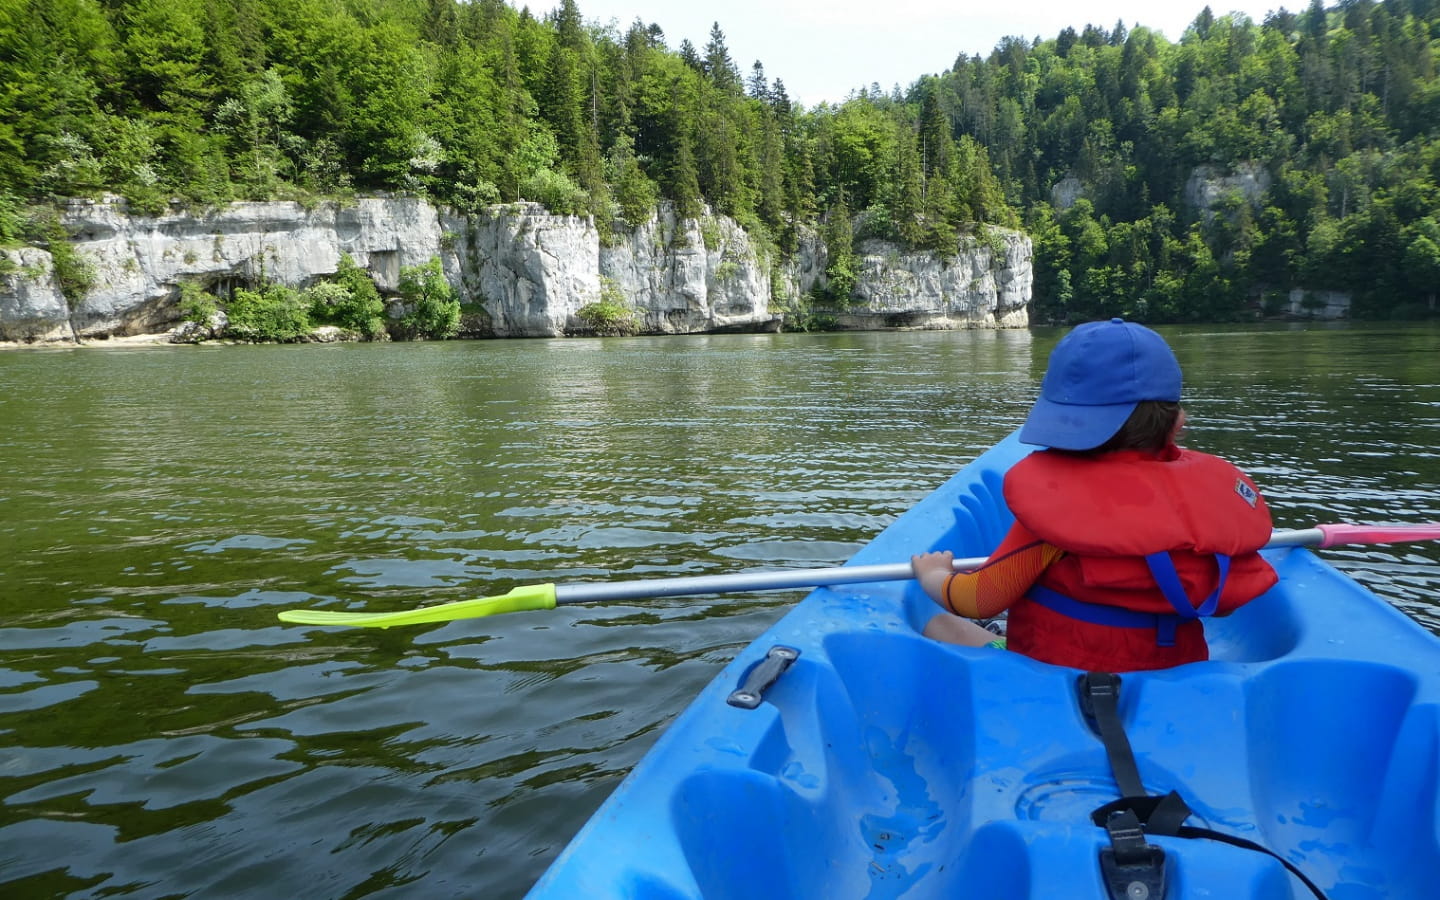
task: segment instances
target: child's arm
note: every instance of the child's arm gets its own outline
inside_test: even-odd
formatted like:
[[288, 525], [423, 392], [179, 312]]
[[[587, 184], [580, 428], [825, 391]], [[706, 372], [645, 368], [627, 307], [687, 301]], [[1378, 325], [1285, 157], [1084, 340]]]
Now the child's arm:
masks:
[[954, 573], [951, 567], [953, 556], [949, 551], [930, 552], [912, 557], [912, 565], [923, 590], [940, 605], [953, 613], [969, 618], [990, 618], [1007, 609], [1022, 597], [1050, 564], [1063, 555], [1063, 551], [1042, 541], [1016, 523], [984, 566], [969, 572]]

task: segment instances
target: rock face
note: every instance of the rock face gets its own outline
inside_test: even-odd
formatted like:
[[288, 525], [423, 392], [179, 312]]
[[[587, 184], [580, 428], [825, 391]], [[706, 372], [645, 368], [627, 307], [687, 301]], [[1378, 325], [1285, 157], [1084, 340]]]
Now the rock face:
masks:
[[[335, 272], [344, 253], [370, 272], [382, 292], [396, 292], [402, 270], [438, 257], [461, 302], [473, 311], [471, 333], [498, 337], [557, 336], [587, 331], [581, 310], [605, 296], [630, 306], [637, 329], [648, 334], [776, 329], [782, 324], [784, 299], [799, 297], [824, 284], [825, 247], [814, 235], [802, 235], [798, 251], [782, 262], [767, 255], [736, 222], [718, 215], [682, 220], [668, 207], [630, 230], [602, 236], [591, 218], [553, 215], [534, 203], [505, 204], [463, 217], [412, 198], [370, 198], [344, 204], [238, 203], [216, 210], [148, 216], [129, 215], [120, 200], [72, 201], [61, 216], [77, 259], [88, 274], [88, 288], [67, 302], [51, 253], [35, 248], [0, 250], [0, 340], [41, 341], [163, 332], [180, 324], [179, 285], [188, 280], [223, 296], [235, 288], [275, 282], [302, 288]], [[1024, 327], [1031, 282], [1031, 243], [1019, 233], [991, 229], [984, 240], [966, 242], [948, 259], [877, 244], [867, 245], [854, 303], [838, 317], [842, 327]]]
[[[1186, 205], [1208, 217], [1214, 215], [1214, 208], [1231, 195], [1236, 195], [1258, 209], [1274, 180], [1269, 172], [1259, 161], [1238, 164], [1233, 170], [1225, 170], [1208, 164], [1194, 167], [1187, 179], [1183, 194]], [[1050, 186], [1051, 204], [1059, 211], [1069, 210], [1077, 201], [1092, 191], [1074, 172], [1070, 172]]]
[[601, 274], [635, 305], [643, 331], [658, 333], [687, 333], [734, 330], [758, 330], [778, 321], [771, 309], [770, 261], [761, 259], [748, 234], [731, 219], [721, 217], [681, 220], [668, 208], [638, 227], [615, 246], [601, 249], [599, 260]]
[[1308, 291], [1297, 288], [1288, 292], [1285, 312], [1290, 316], [1296, 318], [1340, 319], [1348, 316], [1352, 305], [1352, 296], [1346, 292], [1324, 291]]
[[29, 247], [0, 250], [0, 302], [0, 339], [28, 341], [70, 337], [69, 312], [54, 270], [52, 255], [46, 251]]
[[1051, 203], [1058, 210], [1068, 210], [1085, 192], [1084, 184], [1073, 174], [1068, 174], [1051, 187]]
[[1201, 210], [1206, 216], [1213, 215], [1213, 210], [1227, 195], [1236, 194], [1252, 206], [1258, 207], [1272, 184], [1272, 179], [1267, 169], [1258, 162], [1238, 164], [1233, 171], [1225, 172], [1208, 165], [1196, 167], [1187, 181], [1185, 189], [1186, 202], [1192, 207]]
[[1028, 325], [1028, 304], [1031, 298], [1032, 245], [1028, 237], [1016, 232], [991, 229], [982, 237], [962, 237], [960, 254], [942, 259], [932, 254], [909, 251], [896, 244], [871, 239], [860, 244], [860, 274], [855, 293], [857, 301], [839, 315], [841, 327], [861, 328], [917, 326], [935, 328], [1021, 327]]
[[539, 204], [514, 204], [491, 209], [482, 217], [446, 219], [453, 232], [465, 234], [464, 244], [449, 246], [442, 255], [445, 271], [464, 303], [483, 305], [490, 324], [484, 332], [502, 337], [558, 336], [565, 333], [576, 312], [585, 304], [598, 300], [600, 292], [598, 261], [599, 234], [589, 218], [551, 215]]

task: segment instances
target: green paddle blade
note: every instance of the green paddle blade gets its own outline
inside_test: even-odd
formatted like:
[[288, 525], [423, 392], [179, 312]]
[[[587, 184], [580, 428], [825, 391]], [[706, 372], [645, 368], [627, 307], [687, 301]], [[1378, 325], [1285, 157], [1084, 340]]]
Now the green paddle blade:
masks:
[[547, 583], [518, 587], [503, 595], [455, 602], [389, 613], [373, 613], [299, 609], [280, 611], [278, 618], [287, 623], [328, 626], [381, 627], [434, 623], [523, 611], [553, 609], [556, 605], [555, 584]]

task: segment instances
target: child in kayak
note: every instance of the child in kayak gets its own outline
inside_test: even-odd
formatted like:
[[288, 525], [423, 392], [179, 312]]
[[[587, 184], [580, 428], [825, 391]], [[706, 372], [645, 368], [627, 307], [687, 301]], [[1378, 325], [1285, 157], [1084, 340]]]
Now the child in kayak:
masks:
[[1054, 349], [1036, 401], [1019, 433], [1021, 441], [1043, 447], [1010, 468], [1002, 490], [1016, 521], [984, 566], [970, 572], [954, 574], [948, 550], [913, 556], [913, 569], [926, 593], [948, 611], [929, 621], [924, 634], [938, 640], [974, 646], [1003, 643], [971, 619], [992, 617], [1008, 609], [1007, 647], [1041, 661], [1095, 671], [1119, 672], [1168, 667], [1209, 658], [1201, 617], [1228, 614], [1275, 585], [1278, 577], [1257, 551], [1271, 539], [1269, 511], [1251, 479], [1228, 462], [1175, 444], [1183, 422], [1180, 366], [1161, 335], [1138, 324], [1116, 319], [1075, 327]]

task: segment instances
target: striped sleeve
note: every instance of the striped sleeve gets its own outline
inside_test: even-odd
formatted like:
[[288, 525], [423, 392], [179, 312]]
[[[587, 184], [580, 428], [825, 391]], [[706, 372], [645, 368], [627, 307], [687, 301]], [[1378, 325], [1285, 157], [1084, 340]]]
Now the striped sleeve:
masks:
[[944, 604], [953, 613], [968, 618], [990, 618], [1007, 609], [1022, 597], [1048, 566], [1064, 554], [1060, 549], [1044, 542], [1017, 523], [985, 564], [978, 569], [953, 575], [946, 581], [943, 594]]

